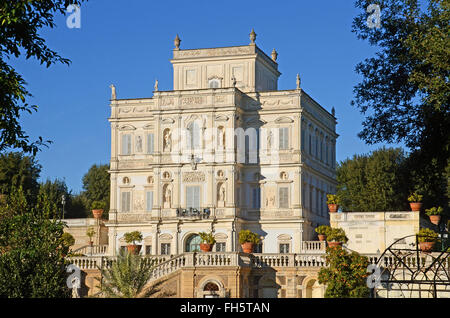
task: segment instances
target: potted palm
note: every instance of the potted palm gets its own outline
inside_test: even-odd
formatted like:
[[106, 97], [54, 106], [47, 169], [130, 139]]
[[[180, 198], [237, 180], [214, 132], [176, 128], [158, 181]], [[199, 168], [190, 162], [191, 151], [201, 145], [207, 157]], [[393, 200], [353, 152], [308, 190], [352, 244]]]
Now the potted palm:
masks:
[[327, 237], [328, 234], [331, 229], [331, 227], [326, 225], [319, 225], [315, 230], [315, 231], [318, 235], [319, 241], [326, 241]]
[[252, 253], [254, 245], [259, 243], [261, 239], [260, 238], [258, 234], [254, 233], [249, 230], [241, 230], [239, 233], [239, 242], [241, 245], [242, 249], [244, 253]]
[[127, 244], [127, 249], [130, 254], [135, 254], [135, 255], [139, 254], [141, 247], [141, 245], [137, 245], [136, 242], [141, 242], [143, 238], [141, 232], [137, 231], [131, 231], [133, 232], [128, 232], [124, 234], [124, 237], [125, 241], [128, 245]]
[[419, 246], [420, 250], [427, 253], [432, 251], [433, 248], [438, 238], [438, 234], [432, 230], [427, 228], [422, 228], [418, 233], [418, 238]]
[[202, 240], [202, 243], [200, 243], [200, 249], [205, 252], [209, 252], [213, 249], [212, 248], [216, 241], [213, 234], [212, 233], [200, 232], [199, 235]]
[[327, 234], [327, 242], [329, 247], [336, 247], [348, 242], [348, 238], [347, 238], [344, 230], [340, 228], [330, 228], [330, 229]]
[[412, 211], [420, 211], [422, 206], [422, 204], [421, 202], [423, 198], [423, 195], [421, 195], [416, 192], [413, 192], [408, 198], [409, 203], [410, 201], [410, 206]]
[[96, 233], [94, 228], [93, 227], [89, 227], [87, 230], [86, 234], [89, 238], [89, 245], [92, 246], [93, 246], [93, 239], [92, 239], [93, 237]]
[[443, 212], [443, 208], [441, 207], [433, 207], [429, 209], [426, 209], [426, 215], [428, 215], [432, 224], [438, 225], [440, 221], [442, 212]]
[[99, 219], [100, 219], [106, 207], [106, 203], [102, 201], [93, 201], [91, 207], [94, 218]]
[[329, 194], [327, 194], [327, 202], [328, 208], [330, 213], [336, 213], [339, 207], [339, 199], [337, 195]]

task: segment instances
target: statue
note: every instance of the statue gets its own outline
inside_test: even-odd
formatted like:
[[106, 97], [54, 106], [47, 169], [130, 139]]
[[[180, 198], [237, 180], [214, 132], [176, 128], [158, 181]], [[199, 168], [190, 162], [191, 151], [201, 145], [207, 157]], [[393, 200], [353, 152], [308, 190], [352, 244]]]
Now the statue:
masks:
[[296, 88], [298, 91], [300, 88], [301, 82], [299, 74], [297, 74], [296, 83], [297, 87]]
[[220, 201], [225, 201], [225, 187], [223, 184], [220, 189], [219, 198]]
[[154, 87], [154, 91], [158, 91], [158, 85], [159, 83], [157, 79], [155, 81]]
[[272, 59], [275, 63], [276, 62], [278, 54], [275, 49], [276, 48], [274, 48], [271, 54]]
[[164, 151], [166, 152], [170, 152], [171, 150], [171, 135], [170, 131], [166, 131], [166, 132], [164, 136]]
[[137, 136], [136, 139], [136, 151], [138, 152], [142, 152], [142, 138], [141, 136]]
[[267, 139], [267, 148], [270, 149], [272, 148], [272, 138], [273, 136], [272, 131], [269, 131], [269, 133]]
[[80, 281], [78, 277], [74, 277], [71, 282], [72, 284], [72, 298], [80, 298], [80, 295], [78, 290], [80, 287]]
[[249, 44], [255, 44], [256, 37], [257, 35], [254, 30], [253, 27], [251, 31], [251, 32], [249, 36], [250, 36], [251, 43]]
[[222, 128], [220, 128], [219, 131], [218, 146], [222, 148], [224, 148], [225, 145], [224, 138], [225, 137], [224, 132]]
[[177, 33], [175, 40], [174, 39], [175, 50], [179, 50], [180, 48], [181, 39], [179, 37]]
[[170, 207], [171, 205], [171, 193], [170, 189], [166, 188], [165, 198], [164, 202], [165, 200], [165, 207]]
[[116, 100], [116, 89], [114, 85], [112, 83], [110, 86], [112, 92], [111, 93], [111, 100]]

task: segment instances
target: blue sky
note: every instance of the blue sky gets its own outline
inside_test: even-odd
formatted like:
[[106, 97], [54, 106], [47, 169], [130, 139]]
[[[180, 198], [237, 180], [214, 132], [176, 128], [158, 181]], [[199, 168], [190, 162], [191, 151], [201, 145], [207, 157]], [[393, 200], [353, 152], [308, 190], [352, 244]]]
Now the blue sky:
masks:
[[249, 43], [249, 33], [253, 27], [257, 34], [256, 44], [269, 55], [274, 47], [279, 52], [278, 61], [280, 73], [279, 89], [294, 89], [297, 72], [301, 75], [303, 89], [329, 111], [334, 105], [338, 122], [337, 160], [341, 161], [357, 153], [366, 153], [382, 145], [368, 146], [357, 137], [363, 117], [356, 109], [350, 106], [353, 95], [353, 87], [360, 79], [354, 71], [356, 64], [376, 52], [365, 42], [358, 40], [351, 30], [352, 19], [358, 14], [352, 0], [340, 1], [325, 0], [311, 1], [301, 0], [289, 1], [158, 1], [91, 0], [81, 6], [81, 29], [71, 29], [66, 26], [65, 16], [56, 17], [57, 29], [45, 29], [42, 34], [51, 48], [72, 61], [70, 66], [56, 65], [46, 69], [33, 60], [17, 60], [14, 65], [27, 81], [29, 91], [34, 95], [30, 101], [39, 105], [39, 111], [30, 115], [23, 115], [22, 124], [33, 139], [41, 136], [54, 142], [48, 149], [44, 148], [36, 157], [42, 166], [41, 179], [63, 178], [75, 194], [82, 189], [82, 177], [93, 163], [109, 163], [110, 152], [109, 99], [111, 82], [116, 85], [118, 98], [130, 98], [151, 97], [155, 78], [159, 81], [159, 90], [172, 90], [172, 68], [169, 60], [172, 56], [173, 41], [177, 32], [182, 40], [180, 48], [198, 48], [245, 45]]

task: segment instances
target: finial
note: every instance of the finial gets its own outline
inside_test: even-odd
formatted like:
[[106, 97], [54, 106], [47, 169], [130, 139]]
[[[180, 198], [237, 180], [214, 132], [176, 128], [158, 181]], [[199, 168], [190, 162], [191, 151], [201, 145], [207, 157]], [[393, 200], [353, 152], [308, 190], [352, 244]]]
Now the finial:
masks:
[[159, 83], [157, 79], [155, 81], [154, 87], [154, 91], [158, 91], [158, 85]]
[[174, 39], [175, 50], [179, 50], [180, 48], [181, 39], [179, 37], [177, 33], [175, 40]]
[[232, 79], [231, 77], [232, 85], [234, 87], [236, 87], [236, 83], [237, 83], [236, 79], [233, 75]]
[[276, 50], [274, 49], [276, 48], [274, 48], [271, 54], [272, 59], [275, 63], [276, 62], [278, 54]]
[[250, 34], [250, 37], [251, 43], [249, 43], [254, 45], [255, 43], [256, 38], [257, 34], [255, 32], [253, 28], [252, 29], [252, 30]]
[[331, 112], [331, 113], [335, 118], [335, 109], [336, 108], [332, 107]]
[[301, 81], [299, 74], [297, 74], [296, 82], [297, 88], [295, 89], [299, 90], [300, 89]]
[[111, 91], [111, 100], [116, 100], [116, 89], [114, 85], [112, 84], [110, 85]]

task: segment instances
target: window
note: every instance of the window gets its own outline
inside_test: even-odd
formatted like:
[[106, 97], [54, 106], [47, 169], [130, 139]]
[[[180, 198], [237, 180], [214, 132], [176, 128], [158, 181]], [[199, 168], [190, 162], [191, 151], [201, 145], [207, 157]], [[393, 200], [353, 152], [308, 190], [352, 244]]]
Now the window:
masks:
[[258, 186], [256, 189], [256, 187], [252, 189], [252, 208], [259, 209], [261, 206], [261, 190]]
[[146, 211], [150, 212], [151, 210], [152, 212], [153, 202], [153, 191], [147, 191], [146, 194]]
[[279, 207], [282, 208], [288, 208], [289, 206], [289, 188], [287, 187], [280, 187], [279, 190]]
[[153, 154], [154, 152], [154, 135], [155, 134], [151, 133], [147, 135], [147, 154]]
[[161, 243], [161, 255], [170, 255], [171, 253], [171, 244], [169, 243]]
[[121, 197], [122, 205], [121, 203], [121, 208], [122, 212], [130, 212], [131, 202], [131, 193], [129, 192], [122, 192]]
[[209, 88], [220, 88], [220, 80], [218, 79], [213, 79], [209, 80]]
[[130, 155], [131, 153], [131, 135], [129, 134], [123, 134], [122, 137], [122, 155]]
[[151, 255], [152, 253], [152, 246], [150, 245], [146, 245], [145, 248], [145, 255]]
[[226, 243], [224, 242], [219, 242], [215, 244], [216, 246], [216, 252], [225, 252], [226, 250]]
[[305, 138], [306, 130], [303, 128], [302, 127], [301, 134], [301, 150], [305, 150]]
[[287, 243], [280, 243], [279, 246], [279, 253], [284, 254], [290, 253], [289, 252], [289, 245], [291, 244]]
[[312, 155], [312, 137], [310, 133], [309, 136], [309, 154]]
[[325, 161], [328, 166], [329, 162], [329, 150], [328, 141], [326, 144], [325, 150], [326, 148], [325, 153]]
[[289, 147], [289, 128], [287, 127], [282, 127], [284, 128], [279, 128], [279, 149], [282, 150], [287, 150]]
[[200, 130], [198, 124], [194, 120], [188, 127], [188, 137], [187, 139], [188, 149], [192, 150], [199, 149], [200, 147]]
[[190, 186], [186, 187], [186, 206], [187, 208], [200, 209], [200, 186]]
[[254, 245], [254, 253], [263, 253], [263, 246], [262, 242], [258, 242], [260, 243]]

